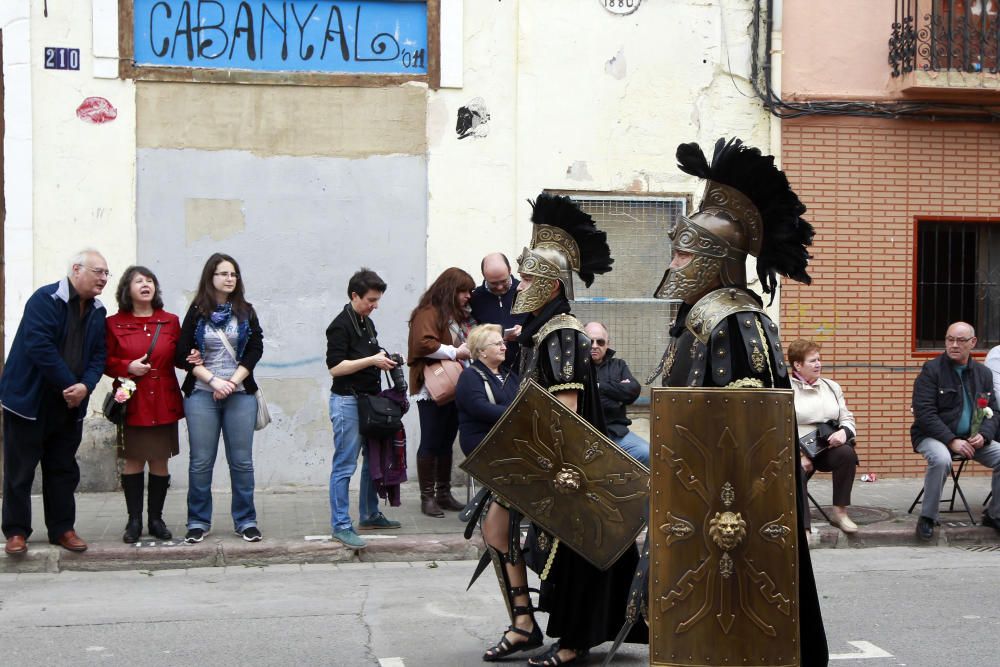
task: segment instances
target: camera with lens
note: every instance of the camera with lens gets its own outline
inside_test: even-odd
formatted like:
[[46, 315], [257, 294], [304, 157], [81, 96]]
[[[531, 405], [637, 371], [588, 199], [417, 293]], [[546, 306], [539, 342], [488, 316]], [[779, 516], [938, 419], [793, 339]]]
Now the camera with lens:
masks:
[[397, 353], [388, 354], [389, 359], [396, 363], [395, 367], [389, 371], [390, 376], [393, 384], [394, 389], [404, 394], [406, 393], [408, 387], [405, 379], [404, 364], [405, 362], [401, 354]]

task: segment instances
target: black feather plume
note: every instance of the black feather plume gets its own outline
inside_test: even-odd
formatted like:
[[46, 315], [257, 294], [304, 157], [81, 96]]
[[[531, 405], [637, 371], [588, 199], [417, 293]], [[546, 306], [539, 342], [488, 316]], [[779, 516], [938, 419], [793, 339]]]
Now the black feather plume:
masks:
[[552, 226], [563, 230], [572, 236], [580, 250], [581, 260], [581, 267], [578, 274], [588, 288], [592, 285], [596, 275], [610, 272], [614, 261], [611, 256], [606, 233], [597, 228], [591, 216], [580, 210], [569, 197], [545, 193], [541, 193], [534, 202], [528, 200], [533, 209], [531, 219], [532, 223]]
[[761, 250], [757, 258], [757, 272], [765, 292], [773, 293], [777, 286], [776, 273], [806, 284], [812, 283], [806, 270], [810, 256], [807, 250], [815, 234], [814, 227], [801, 217], [807, 210], [790, 186], [785, 174], [775, 166], [773, 156], [764, 156], [759, 149], [744, 145], [739, 138], [720, 138], [716, 143], [711, 167], [707, 164], [704, 154], [697, 143], [680, 144], [677, 150], [678, 167], [684, 172], [735, 188], [749, 198], [760, 212], [763, 223]]

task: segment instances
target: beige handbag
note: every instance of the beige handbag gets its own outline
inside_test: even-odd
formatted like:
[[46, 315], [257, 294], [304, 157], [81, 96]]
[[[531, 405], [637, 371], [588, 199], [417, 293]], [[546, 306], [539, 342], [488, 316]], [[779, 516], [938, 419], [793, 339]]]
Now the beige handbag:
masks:
[[438, 405], [445, 405], [454, 400], [456, 385], [464, 367], [460, 362], [448, 360], [434, 360], [426, 364], [423, 370], [424, 384], [433, 401]]

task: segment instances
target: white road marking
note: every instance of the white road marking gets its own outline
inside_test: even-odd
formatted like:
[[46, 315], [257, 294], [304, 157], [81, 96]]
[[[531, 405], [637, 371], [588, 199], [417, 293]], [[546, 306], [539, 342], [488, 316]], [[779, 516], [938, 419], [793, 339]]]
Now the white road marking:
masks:
[[828, 655], [830, 660], [848, 660], [880, 658], [885, 658], [894, 657], [892, 654], [867, 641], [849, 641], [848, 643], [861, 651], [859, 652], [835, 654]]
[[379, 663], [380, 667], [405, 667], [404, 661], [399, 657], [393, 657], [387, 658], [379, 659]]
[[101, 646], [89, 646], [84, 649], [88, 652], [96, 652], [105, 651], [106, 649], [105, 647]]

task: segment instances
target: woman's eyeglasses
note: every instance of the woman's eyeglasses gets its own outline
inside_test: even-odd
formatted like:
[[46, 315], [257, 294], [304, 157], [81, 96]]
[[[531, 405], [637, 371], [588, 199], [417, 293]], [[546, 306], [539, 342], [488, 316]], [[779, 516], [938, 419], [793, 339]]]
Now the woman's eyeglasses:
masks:
[[234, 272], [214, 272], [214, 276], [223, 278], [224, 279], [233, 278], [231, 279], [238, 280], [239, 278], [239, 274]]

